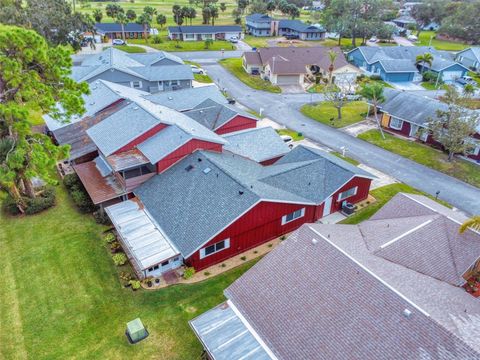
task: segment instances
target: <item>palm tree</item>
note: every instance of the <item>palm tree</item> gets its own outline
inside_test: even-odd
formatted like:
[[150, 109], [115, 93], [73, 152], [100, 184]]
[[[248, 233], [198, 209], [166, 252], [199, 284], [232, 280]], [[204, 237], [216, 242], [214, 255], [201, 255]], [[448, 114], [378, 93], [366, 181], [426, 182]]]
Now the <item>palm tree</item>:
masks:
[[125, 41], [125, 30], [124, 28], [127, 23], [128, 25], [129, 20], [125, 14], [123, 13], [118, 13], [116, 17], [115, 22], [121, 25], [122, 35], [123, 40]]
[[464, 232], [468, 229], [471, 229], [475, 231], [480, 231], [480, 215], [476, 215], [478, 216], [474, 216], [468, 220], [464, 222], [461, 226], [459, 230], [459, 233], [463, 233]]
[[425, 53], [422, 55], [418, 55], [416, 58], [416, 64], [422, 64], [421, 74], [423, 74], [424, 69], [424, 65], [427, 64], [431, 67], [434, 59], [432, 54], [430, 53]]
[[373, 105], [374, 113], [375, 120], [379, 129], [383, 139], [385, 139], [384, 133], [380, 123], [377, 116], [378, 106], [385, 101], [384, 88], [380, 83], [374, 82], [370, 84], [365, 84], [361, 89], [359, 93], [365, 98]]
[[328, 84], [331, 85], [332, 85], [333, 77], [334, 65], [336, 60], [338, 56], [338, 53], [332, 50], [331, 50], [328, 52], [330, 63], [328, 70], [329, 73], [328, 78]]
[[148, 36], [147, 31], [150, 26], [152, 22], [152, 16], [148, 13], [144, 12], [138, 17], [137, 22], [143, 26], [144, 34], [145, 41], [148, 43]]

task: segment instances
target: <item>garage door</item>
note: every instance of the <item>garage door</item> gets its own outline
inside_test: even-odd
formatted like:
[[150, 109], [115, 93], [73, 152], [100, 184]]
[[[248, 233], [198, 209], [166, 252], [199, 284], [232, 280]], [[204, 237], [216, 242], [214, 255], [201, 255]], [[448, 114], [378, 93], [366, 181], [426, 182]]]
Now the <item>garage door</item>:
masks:
[[454, 81], [462, 76], [462, 71], [444, 71], [442, 77], [443, 80], [446, 81]]
[[277, 84], [280, 85], [288, 85], [299, 84], [299, 77], [298, 75], [292, 76], [283, 75], [283, 76], [278, 75], [277, 78]]

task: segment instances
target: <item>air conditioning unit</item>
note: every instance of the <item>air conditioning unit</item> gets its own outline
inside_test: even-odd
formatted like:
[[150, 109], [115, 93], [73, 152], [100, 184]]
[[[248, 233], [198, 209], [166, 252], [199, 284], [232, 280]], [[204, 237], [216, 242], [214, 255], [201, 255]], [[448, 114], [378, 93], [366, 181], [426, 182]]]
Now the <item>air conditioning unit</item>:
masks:
[[342, 204], [342, 212], [346, 215], [350, 215], [354, 213], [355, 209], [355, 205], [351, 204], [353, 203], [344, 202], [344, 204]]

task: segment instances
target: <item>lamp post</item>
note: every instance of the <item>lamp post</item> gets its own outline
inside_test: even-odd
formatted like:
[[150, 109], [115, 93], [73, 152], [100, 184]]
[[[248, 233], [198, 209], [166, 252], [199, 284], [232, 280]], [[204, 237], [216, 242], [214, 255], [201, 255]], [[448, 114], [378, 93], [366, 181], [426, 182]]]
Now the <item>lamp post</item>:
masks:
[[438, 189], [435, 194], [435, 199], [437, 200], [440, 193], [440, 192]]

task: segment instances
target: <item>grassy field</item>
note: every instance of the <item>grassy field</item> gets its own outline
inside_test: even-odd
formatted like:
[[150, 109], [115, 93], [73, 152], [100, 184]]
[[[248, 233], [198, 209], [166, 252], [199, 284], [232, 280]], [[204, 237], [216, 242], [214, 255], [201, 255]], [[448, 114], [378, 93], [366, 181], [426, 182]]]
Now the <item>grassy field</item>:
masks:
[[[224, 300], [222, 293], [225, 288], [251, 266], [251, 262], [212, 279], [193, 285], [179, 285], [158, 291], [133, 291], [122, 287], [110, 255], [99, 240], [104, 228], [96, 224], [90, 216], [78, 214], [63, 188], [57, 187], [57, 206], [43, 213], [25, 218], [10, 218], [0, 215], [0, 273], [0, 359], [120, 359], [161, 359], [176, 360], [199, 359], [202, 349], [188, 324], [189, 320]], [[124, 334], [126, 323], [139, 316], [150, 332], [149, 338], [134, 346], [128, 344]]]
[[433, 31], [422, 31], [417, 42], [415, 44], [419, 46], [429, 46], [431, 37], [432, 38], [431, 42], [431, 46], [432, 46], [438, 50], [455, 51], [460, 51], [470, 46], [462, 43], [442, 40], [438, 40], [433, 37], [437, 34]]
[[297, 141], [305, 139], [304, 138], [303, 134], [290, 129], [278, 129], [280, 130], [276, 130], [279, 135], [288, 135], [292, 137], [293, 141]]
[[402, 139], [393, 136], [389, 134], [385, 134], [386, 138], [384, 141], [377, 130], [371, 130], [357, 136], [362, 139], [390, 151], [408, 158], [421, 164], [459, 179], [475, 186], [480, 187], [480, 171], [478, 166], [469, 162], [459, 159], [455, 159], [448, 163], [446, 154], [431, 147], [423, 144]]
[[343, 156], [341, 153], [333, 151], [329, 153], [333, 155], [334, 155], [342, 159], [343, 160], [348, 162], [356, 166], [357, 166], [361, 163], [356, 160], [346, 156]]
[[[128, 53], [146, 53], [146, 49], [138, 46], [132, 45], [115, 45], [115, 49], [121, 50], [124, 51]], [[107, 48], [109, 47], [104, 47]]]
[[230, 42], [217, 40], [212, 43], [207, 49], [204, 41], [191, 41], [187, 42], [179, 41], [172, 41], [167, 38], [167, 36], [162, 36], [162, 43], [157, 44], [153, 43], [152, 38], [149, 39], [148, 43], [143, 39], [132, 39], [128, 40], [129, 43], [134, 44], [140, 44], [149, 46], [159, 50], [169, 51], [173, 52], [178, 51], [208, 51], [233, 50], [236, 48]]
[[[327, 125], [337, 128], [344, 127], [355, 123], [364, 120], [368, 107], [366, 103], [362, 101], [354, 101], [346, 104], [342, 109], [342, 120], [337, 120], [337, 109], [333, 107], [331, 103], [327, 102], [322, 102], [311, 105], [307, 104], [302, 106], [301, 111], [304, 115]], [[334, 121], [330, 121], [333, 117]]]
[[[342, 221], [341, 220], [341, 224], [357, 224], [363, 221], [367, 220], [374, 214], [387, 202], [394, 196], [398, 193], [401, 192], [424, 195], [434, 200], [434, 197], [420, 191], [405, 184], [401, 183], [397, 183], [384, 186], [371, 191], [370, 193], [377, 201], [362, 209], [358, 210], [355, 214]], [[443, 201], [437, 200], [440, 203], [446, 206], [450, 207], [450, 205]]]
[[268, 81], [262, 79], [258, 76], [253, 76], [246, 73], [242, 65], [242, 60], [243, 59], [239, 58], [220, 59], [219, 63], [234, 75], [241, 81], [250, 87], [259, 90], [275, 93], [280, 93], [281, 89], [279, 86], [273, 85]]
[[273, 39], [269, 37], [257, 37], [250, 35], [245, 35], [244, 39], [244, 43], [245, 42], [253, 48], [259, 48], [268, 47], [267, 39]]
[[444, 84], [438, 84], [438, 86], [435, 85], [435, 83], [427, 82], [422, 82], [420, 85], [427, 90], [431, 90], [444, 89], [448, 86]]

